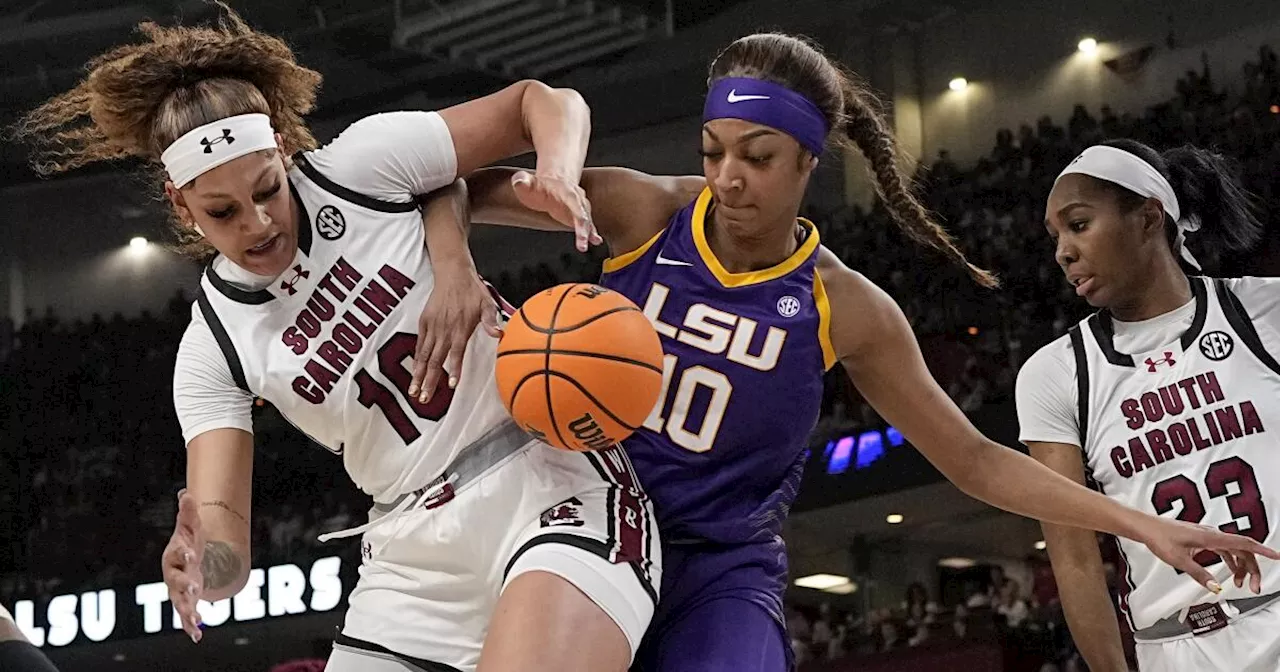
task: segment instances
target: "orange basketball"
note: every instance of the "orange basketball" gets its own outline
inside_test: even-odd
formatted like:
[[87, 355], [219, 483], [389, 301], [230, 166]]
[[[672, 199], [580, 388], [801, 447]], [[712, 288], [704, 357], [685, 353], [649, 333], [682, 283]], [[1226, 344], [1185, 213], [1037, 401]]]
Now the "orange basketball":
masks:
[[520, 427], [557, 448], [577, 451], [602, 450], [627, 437], [642, 424], [656, 404], [662, 383], [663, 354], [657, 333], [642, 312], [626, 297], [596, 284], [560, 284], [531, 297], [508, 322], [498, 348], [496, 374], [497, 387], [506, 408]]

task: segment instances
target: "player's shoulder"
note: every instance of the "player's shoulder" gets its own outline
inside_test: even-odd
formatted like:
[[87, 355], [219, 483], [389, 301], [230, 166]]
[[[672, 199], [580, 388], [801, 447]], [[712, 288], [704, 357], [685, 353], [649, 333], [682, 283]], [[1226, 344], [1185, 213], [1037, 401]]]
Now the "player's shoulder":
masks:
[[178, 359], [180, 363], [185, 359], [184, 354], [204, 354], [214, 352], [221, 353], [215, 336], [203, 309], [198, 302], [192, 302], [191, 319], [184, 331], [180, 340], [178, 349], [179, 355]]
[[830, 339], [837, 359], [844, 360], [849, 357], [857, 357], [869, 347], [899, 339], [910, 333], [910, 324], [895, 299], [865, 275], [846, 265], [834, 252], [823, 246], [819, 246], [814, 270], [830, 309]]
[[815, 271], [819, 276], [824, 285], [828, 286], [828, 292], [833, 286], [838, 290], [856, 291], [868, 288], [864, 285], [873, 285], [870, 280], [848, 266], [829, 248], [824, 245], [819, 245], [815, 262]]
[[376, 113], [361, 118], [351, 123], [330, 142], [312, 153], [338, 154], [342, 159], [367, 153], [370, 146], [376, 147], [392, 145], [421, 137], [423, 131], [441, 140], [452, 141], [447, 125], [438, 112], [421, 110], [403, 110]]
[[302, 154], [299, 167], [311, 178], [338, 195], [358, 203], [364, 202], [355, 195], [369, 196], [379, 201], [400, 204], [413, 201], [415, 196], [446, 185], [456, 177], [457, 159], [449, 128], [437, 111], [393, 111], [370, 115], [353, 122], [328, 143], [319, 148]]
[[670, 219], [698, 197], [707, 186], [703, 176], [654, 175], [623, 167], [608, 166], [587, 168], [583, 172], [581, 184], [591, 204], [593, 219], [600, 233], [606, 240], [615, 257], [626, 255], [642, 248], [668, 226]]
[[1065, 334], [1039, 348], [1024, 362], [1017, 376], [1017, 386], [1042, 384], [1046, 381], [1057, 381], [1074, 378], [1076, 371], [1075, 355], [1069, 335]]
[[872, 309], [886, 301], [896, 306], [886, 292], [863, 274], [849, 267], [831, 250], [824, 245], [819, 245], [815, 262], [815, 272], [822, 284], [829, 301], [845, 310], [850, 310], [863, 308]]
[[1256, 318], [1260, 312], [1268, 312], [1280, 309], [1280, 278], [1256, 277], [1249, 276], [1236, 278], [1224, 278], [1220, 279], [1226, 289], [1234, 295], [1251, 315]]

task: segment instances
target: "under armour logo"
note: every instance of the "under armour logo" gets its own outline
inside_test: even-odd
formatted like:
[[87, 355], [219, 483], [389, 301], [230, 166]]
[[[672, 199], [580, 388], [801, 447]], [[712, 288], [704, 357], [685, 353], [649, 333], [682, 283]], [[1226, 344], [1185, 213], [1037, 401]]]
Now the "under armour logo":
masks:
[[212, 153], [213, 149], [213, 145], [223, 142], [230, 144], [234, 143], [235, 139], [231, 134], [231, 129], [221, 129], [222, 136], [211, 139], [205, 138], [200, 139], [200, 144], [204, 146], [203, 152], [207, 154]]
[[1164, 364], [1171, 366], [1175, 365], [1176, 361], [1173, 357], [1173, 352], [1165, 351], [1162, 360], [1156, 360], [1150, 357], [1145, 360], [1148, 367], [1148, 371], [1152, 373], [1156, 372], [1159, 365]]
[[300, 265], [293, 266], [294, 276], [289, 280], [281, 282], [281, 290], [286, 291], [290, 296], [295, 295], [297, 291], [294, 286], [302, 279], [310, 278], [310, 271], [305, 269]]

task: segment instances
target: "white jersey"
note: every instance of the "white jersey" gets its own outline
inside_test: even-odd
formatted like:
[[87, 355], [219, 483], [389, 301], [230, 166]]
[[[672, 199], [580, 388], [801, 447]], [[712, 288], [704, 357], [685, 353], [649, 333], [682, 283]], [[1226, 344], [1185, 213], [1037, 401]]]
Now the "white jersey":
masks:
[[[497, 341], [478, 329], [469, 342], [457, 390], [440, 389], [426, 405], [407, 395], [420, 315], [433, 285], [432, 267], [425, 248], [422, 215], [413, 196], [452, 183], [457, 162], [448, 128], [436, 113], [398, 113], [362, 119], [325, 149], [297, 156], [287, 178], [302, 216], [295, 259], [286, 272], [256, 290], [243, 283], [263, 282], [221, 257], [207, 266], [175, 371], [175, 400], [186, 440], [216, 427], [248, 428], [249, 402], [254, 395], [266, 399], [308, 437], [342, 457], [353, 482], [377, 500], [386, 501], [429, 484], [464, 448], [507, 418], [493, 382]], [[362, 170], [364, 193], [332, 176]], [[384, 177], [399, 173], [409, 176], [386, 186]]]
[[[1135, 509], [1246, 535], [1272, 547], [1280, 546], [1280, 452], [1275, 434], [1280, 427], [1280, 280], [1253, 278], [1222, 280], [1191, 278], [1193, 304], [1145, 323], [1164, 338], [1125, 337], [1138, 348], [1127, 354], [1118, 347], [1117, 325], [1105, 311], [1091, 316], [1033, 356], [1019, 375], [1018, 402], [1022, 442], [1054, 442], [1082, 445], [1087, 473], [1104, 494]], [[1212, 553], [1200, 558], [1226, 590], [1216, 598], [1191, 578], [1162, 563], [1141, 544], [1121, 538], [1120, 545], [1124, 563], [1120, 602], [1135, 629], [1144, 629], [1192, 604], [1255, 596], [1246, 588], [1236, 589], [1224, 564]], [[1280, 592], [1280, 565], [1260, 558], [1264, 594]]]

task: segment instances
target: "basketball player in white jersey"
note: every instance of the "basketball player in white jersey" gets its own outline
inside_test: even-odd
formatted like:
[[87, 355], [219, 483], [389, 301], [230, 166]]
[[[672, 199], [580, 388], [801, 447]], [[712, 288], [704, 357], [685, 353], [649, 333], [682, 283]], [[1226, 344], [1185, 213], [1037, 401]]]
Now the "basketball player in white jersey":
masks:
[[[1280, 540], [1280, 336], [1280, 280], [1259, 278], [1217, 279], [1186, 275], [1181, 264], [1200, 270], [1185, 241], [1188, 233], [1205, 249], [1242, 252], [1258, 240], [1261, 228], [1245, 194], [1220, 156], [1188, 146], [1161, 154], [1136, 141], [1118, 140], [1088, 148], [1059, 175], [1047, 202], [1046, 227], [1056, 243], [1056, 259], [1078, 294], [1099, 311], [1032, 356], [1021, 371], [1016, 386], [1021, 438], [1035, 458], [1080, 482], [1089, 477], [1103, 493], [1131, 507], [1247, 536], [1274, 548]], [[1280, 671], [1280, 565], [1261, 557], [1261, 577], [1244, 578], [1250, 568], [1208, 552], [1196, 557], [1223, 589], [1214, 595], [1193, 577], [1165, 565], [1140, 545], [1120, 538], [1122, 558], [1119, 605], [1133, 630], [1142, 672], [1205, 671]], [[1127, 670], [1094, 532], [1045, 524], [1046, 540], [1070, 629], [1092, 671]]]
[[218, 28], [142, 27], [147, 39], [96, 58], [81, 85], [30, 114], [19, 130], [46, 143], [39, 166], [50, 172], [108, 158], [134, 156], [157, 163], [182, 232], [217, 253], [206, 267], [174, 370], [174, 397], [188, 452], [187, 489], [180, 497], [177, 528], [162, 560], [170, 597], [193, 641], [201, 639], [200, 611], [239, 592], [249, 580], [253, 397], [265, 398], [299, 429], [341, 458], [353, 481], [375, 501], [369, 524], [331, 536], [363, 534], [361, 574], [327, 668], [330, 672], [428, 670], [625, 671], [654, 610], [659, 572], [648, 500], [636, 486], [626, 457], [616, 450], [587, 455], [558, 451], [530, 439], [505, 414], [492, 379], [497, 341], [482, 330], [471, 335], [456, 388], [442, 386], [425, 404], [409, 388], [418, 321], [437, 277], [426, 251], [418, 197], [451, 184], [462, 173], [533, 148], [538, 152], [536, 208], [579, 230], [582, 248], [591, 232], [586, 200], [578, 186], [589, 134], [589, 112], [578, 94], [528, 81], [440, 112], [396, 112], [363, 118], [319, 150], [301, 118], [313, 105], [320, 76], [298, 65], [284, 42], [253, 31], [229, 10]]

